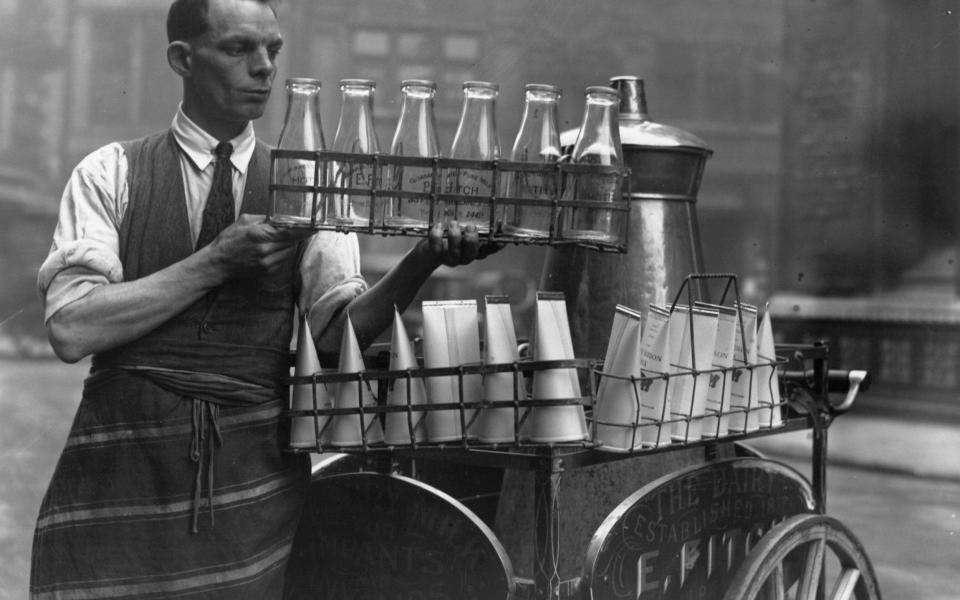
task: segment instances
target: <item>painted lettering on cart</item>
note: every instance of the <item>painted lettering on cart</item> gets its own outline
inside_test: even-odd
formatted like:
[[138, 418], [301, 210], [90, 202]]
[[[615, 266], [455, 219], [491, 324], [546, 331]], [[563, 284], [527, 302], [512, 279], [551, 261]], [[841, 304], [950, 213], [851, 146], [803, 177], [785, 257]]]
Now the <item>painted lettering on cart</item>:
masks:
[[[386, 477], [361, 478], [330, 488], [340, 496], [328, 499], [341, 513], [340, 518], [332, 519], [321, 509], [320, 525], [316, 531], [318, 543], [312, 551], [323, 570], [312, 581], [318, 597], [348, 600], [388, 599], [393, 600], [458, 600], [464, 597], [484, 597], [471, 595], [476, 584], [462, 573], [486, 573], [497, 566], [491, 562], [488, 540], [478, 535], [475, 525], [457, 507], [415, 486]], [[496, 578], [492, 575], [489, 580], [495, 585]]]
[[748, 552], [770, 528], [791, 515], [813, 511], [814, 505], [808, 484], [797, 473], [781, 465], [753, 458], [728, 460], [669, 476], [643, 490], [604, 525], [605, 535], [599, 540], [590, 580], [593, 599], [663, 600], [668, 599], [696, 600], [717, 597], [717, 590], [722, 590]]
[[704, 574], [706, 580], [714, 579], [719, 569], [728, 575], [737, 566], [760, 538], [775, 525], [787, 517], [782, 517], [765, 524], [756, 522], [745, 531], [738, 528], [701, 538], [688, 539], [681, 544], [679, 560], [674, 566], [674, 572], [663, 574], [657, 567], [660, 551], [654, 550], [641, 554], [636, 564], [636, 600], [667, 597], [694, 600], [706, 600], [717, 595], [715, 590], [702, 583], [695, 586], [687, 586], [692, 572], [699, 570]]

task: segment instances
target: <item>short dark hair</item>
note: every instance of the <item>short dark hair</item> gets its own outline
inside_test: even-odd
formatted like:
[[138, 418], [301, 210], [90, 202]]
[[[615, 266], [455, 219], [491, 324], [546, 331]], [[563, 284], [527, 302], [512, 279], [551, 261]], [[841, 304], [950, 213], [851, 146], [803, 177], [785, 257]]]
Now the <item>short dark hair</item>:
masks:
[[[174, 0], [168, 11], [166, 26], [168, 42], [191, 40], [201, 36], [209, 30], [210, 26], [208, 18], [209, 8], [209, 0]], [[276, 13], [274, 6], [274, 0], [255, 0], [269, 6]]]

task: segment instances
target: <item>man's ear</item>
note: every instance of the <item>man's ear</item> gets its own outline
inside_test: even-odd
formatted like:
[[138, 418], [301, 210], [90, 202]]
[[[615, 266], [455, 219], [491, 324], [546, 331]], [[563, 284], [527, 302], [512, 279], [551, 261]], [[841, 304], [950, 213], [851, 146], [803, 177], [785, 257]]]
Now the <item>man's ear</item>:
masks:
[[192, 48], [189, 43], [182, 41], [174, 41], [169, 44], [167, 50], [167, 56], [168, 62], [172, 69], [181, 77], [189, 77], [192, 69]]

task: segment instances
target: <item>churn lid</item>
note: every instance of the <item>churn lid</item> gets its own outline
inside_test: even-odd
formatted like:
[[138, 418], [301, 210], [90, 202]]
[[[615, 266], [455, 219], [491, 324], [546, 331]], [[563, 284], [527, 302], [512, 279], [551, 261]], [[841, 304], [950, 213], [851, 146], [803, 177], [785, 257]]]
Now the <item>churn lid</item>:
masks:
[[[704, 158], [708, 158], [714, 153], [702, 139], [691, 133], [673, 126], [656, 122], [651, 119], [647, 107], [643, 80], [637, 76], [625, 75], [610, 78], [610, 86], [620, 92], [621, 100], [619, 108], [621, 145], [626, 146], [641, 146], [650, 148], [686, 150], [702, 154]], [[578, 132], [575, 128], [561, 133], [561, 143], [563, 147], [574, 146]]]
[[651, 119], [647, 107], [643, 80], [635, 76], [618, 76], [610, 78], [610, 85], [621, 92], [620, 117], [620, 125], [621, 143], [625, 145], [647, 146], [667, 148], [671, 147], [701, 150], [707, 157], [714, 153], [701, 138], [691, 133], [673, 126], [655, 122]]

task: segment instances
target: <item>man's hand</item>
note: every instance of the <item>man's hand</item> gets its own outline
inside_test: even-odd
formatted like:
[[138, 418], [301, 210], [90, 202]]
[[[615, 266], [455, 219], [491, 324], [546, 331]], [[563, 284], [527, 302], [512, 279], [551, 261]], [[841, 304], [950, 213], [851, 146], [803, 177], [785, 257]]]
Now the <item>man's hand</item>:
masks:
[[212, 253], [212, 260], [223, 272], [226, 277], [253, 277], [272, 274], [295, 249], [297, 243], [311, 236], [314, 232], [310, 229], [298, 228], [279, 228], [267, 222], [264, 215], [242, 214], [236, 221], [221, 232], [208, 247]]
[[503, 245], [489, 242], [481, 242], [475, 225], [469, 224], [463, 229], [458, 222], [452, 221], [445, 232], [441, 223], [435, 224], [428, 233], [427, 243], [431, 255], [437, 265], [456, 266], [469, 264], [475, 260], [484, 258], [502, 249]]
[[[403, 312], [436, 268], [442, 265], [453, 267], [468, 264], [475, 260], [482, 259], [500, 250], [504, 244], [482, 241], [474, 225], [461, 226], [456, 222], [451, 222], [446, 229], [441, 224], [433, 225], [426, 239], [422, 239], [392, 268], [369, 289], [352, 300], [342, 315], [349, 313], [359, 342], [364, 348], [392, 324], [395, 308]], [[317, 336], [318, 349], [324, 352], [335, 353], [339, 347], [342, 334], [342, 318], [335, 326], [329, 326]]]

